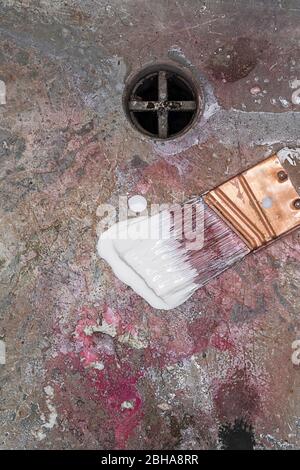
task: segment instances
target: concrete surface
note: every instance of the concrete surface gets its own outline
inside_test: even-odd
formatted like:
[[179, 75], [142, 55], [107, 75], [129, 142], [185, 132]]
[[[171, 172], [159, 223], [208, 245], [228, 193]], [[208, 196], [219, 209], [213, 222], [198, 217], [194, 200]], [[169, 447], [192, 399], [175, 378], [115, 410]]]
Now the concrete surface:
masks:
[[[0, 338], [6, 349], [6, 363], [0, 365], [1, 383], [0, 414], [1, 448], [194, 449], [223, 448], [225, 432], [241, 422], [257, 448], [300, 448], [300, 368], [292, 362], [292, 343], [300, 337], [299, 309], [300, 305], [299, 230], [238, 264], [200, 291], [181, 307], [169, 312], [155, 311], [113, 276], [109, 268], [96, 255], [97, 206], [102, 203], [117, 204], [119, 195], [144, 194], [149, 202], [181, 201], [207, 190], [282, 147], [299, 145], [300, 109], [295, 93], [300, 86], [300, 6], [297, 0], [218, 1], [74, 0], [2, 0], [0, 15], [0, 80], [6, 85], [6, 100], [0, 106], [0, 267], [1, 271]], [[205, 115], [185, 137], [162, 144], [140, 136], [128, 123], [121, 106], [126, 77], [148, 63], [167, 61], [189, 70], [204, 88], [206, 99]], [[297, 187], [300, 183], [299, 168], [285, 162]], [[102, 325], [102, 332], [91, 332], [96, 324]]]

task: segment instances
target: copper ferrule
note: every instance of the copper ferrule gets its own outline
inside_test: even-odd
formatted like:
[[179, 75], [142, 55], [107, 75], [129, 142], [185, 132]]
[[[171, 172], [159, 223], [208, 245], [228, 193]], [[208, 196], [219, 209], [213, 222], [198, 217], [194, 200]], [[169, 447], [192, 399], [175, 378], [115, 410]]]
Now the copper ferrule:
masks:
[[257, 249], [269, 242], [300, 225], [300, 198], [287, 174], [276, 155], [275, 155], [247, 170], [204, 195], [205, 202], [220, 215], [244, 241], [251, 250]]

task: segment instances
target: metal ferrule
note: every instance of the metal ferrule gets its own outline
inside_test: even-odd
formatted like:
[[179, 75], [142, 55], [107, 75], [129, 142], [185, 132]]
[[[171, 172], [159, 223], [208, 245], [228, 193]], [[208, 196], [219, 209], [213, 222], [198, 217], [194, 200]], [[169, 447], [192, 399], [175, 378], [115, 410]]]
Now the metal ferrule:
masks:
[[211, 191], [204, 196], [205, 202], [220, 215], [244, 241], [251, 250], [257, 249], [300, 225], [300, 201], [299, 196], [277, 156], [275, 155], [233, 178]]

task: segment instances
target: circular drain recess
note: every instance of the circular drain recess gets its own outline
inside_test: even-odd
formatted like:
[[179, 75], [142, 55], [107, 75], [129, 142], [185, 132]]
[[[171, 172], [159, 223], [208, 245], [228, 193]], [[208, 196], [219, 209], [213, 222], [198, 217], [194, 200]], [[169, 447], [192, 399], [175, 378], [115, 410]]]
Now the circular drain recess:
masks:
[[195, 121], [200, 109], [200, 105], [203, 101], [201, 93], [197, 92], [196, 87], [191, 78], [186, 75], [182, 71], [168, 65], [159, 66], [148, 68], [141, 72], [132, 80], [127, 88], [124, 98], [124, 104], [127, 115], [134, 126], [143, 134], [160, 139], [168, 139], [185, 133], [192, 125]]

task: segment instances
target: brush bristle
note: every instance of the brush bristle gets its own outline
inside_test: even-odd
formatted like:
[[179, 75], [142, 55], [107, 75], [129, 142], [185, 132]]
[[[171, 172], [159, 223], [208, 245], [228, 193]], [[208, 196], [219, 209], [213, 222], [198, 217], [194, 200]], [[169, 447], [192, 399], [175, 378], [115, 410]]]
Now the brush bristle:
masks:
[[151, 217], [140, 217], [119, 223], [112, 227], [100, 237], [98, 247], [99, 254], [111, 265], [116, 275], [156, 308], [167, 309], [175, 308], [189, 298], [197, 288], [201, 287], [248, 253], [249, 249], [233, 230], [200, 198], [174, 210], [161, 212]]
[[197, 272], [197, 277], [195, 282], [201, 287], [215, 277], [248, 254], [250, 250], [241, 238], [202, 200], [203, 207], [204, 225], [204, 235], [203, 248], [199, 250], [187, 251], [187, 257], [192, 266]]

